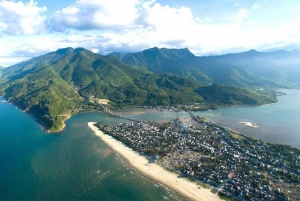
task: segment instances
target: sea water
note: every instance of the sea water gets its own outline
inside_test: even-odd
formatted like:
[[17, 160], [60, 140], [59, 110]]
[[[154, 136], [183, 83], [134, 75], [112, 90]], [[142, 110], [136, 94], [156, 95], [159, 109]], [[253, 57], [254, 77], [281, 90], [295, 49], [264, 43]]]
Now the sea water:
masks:
[[[88, 128], [87, 121], [100, 121], [107, 124], [112, 124], [126, 121], [98, 112], [91, 112], [79, 114], [74, 116], [66, 122], [66, 129], [60, 134], [45, 134], [40, 127], [32, 117], [0, 98], [0, 200], [131, 200], [185, 200], [181, 196], [169, 190], [163, 186], [146, 178], [129, 166]], [[280, 103], [254, 107], [233, 107], [201, 112], [195, 112], [195, 115], [203, 116], [221, 126], [229, 127], [247, 135], [270, 142], [285, 144], [300, 148], [300, 103], [300, 90], [286, 90], [287, 95], [278, 97]], [[162, 112], [155, 110], [147, 110], [142, 112], [139, 110], [126, 112], [139, 119], [157, 121], [174, 119], [178, 116], [183, 117], [189, 114], [185, 112], [176, 113], [170, 110]], [[259, 127], [254, 128], [238, 122], [251, 122]]]
[[66, 129], [60, 134], [45, 134], [40, 127], [32, 117], [6, 102], [0, 102], [0, 200], [131, 200], [185, 200], [183, 197], [166, 188], [161, 184], [154, 182], [143, 176], [134, 169], [130, 167], [98, 137], [94, 135], [93, 131], [87, 126], [87, 122], [92, 121], [101, 121], [104, 123], [117, 123], [125, 120], [113, 118], [105, 114], [98, 112], [83, 113], [76, 115], [66, 122]]

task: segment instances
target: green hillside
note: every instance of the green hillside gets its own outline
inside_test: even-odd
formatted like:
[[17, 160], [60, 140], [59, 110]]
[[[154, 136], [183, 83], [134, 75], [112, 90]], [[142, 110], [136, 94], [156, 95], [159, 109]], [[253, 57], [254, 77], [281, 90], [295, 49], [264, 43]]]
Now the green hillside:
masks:
[[5, 96], [9, 101], [15, 104], [20, 108], [34, 115], [41, 123], [46, 128], [52, 131], [58, 130], [62, 128], [64, 120], [70, 115], [77, 110], [79, 105], [82, 100], [77, 92], [68, 84], [51, 68], [43, 68], [45, 69], [35, 71], [25, 75], [20, 78], [10, 80], [0, 86], [0, 94]]
[[124, 62], [130, 65], [150, 70], [151, 72], [160, 73], [167, 73], [186, 77], [190, 79], [198, 81], [204, 85], [208, 85], [217, 83], [221, 84], [241, 87], [250, 89], [261, 88], [269, 89], [270, 88], [293, 88], [300, 87], [300, 80], [298, 79], [300, 75], [300, 51], [294, 51], [290, 52], [286, 51], [266, 52], [264, 53], [253, 50], [243, 53], [231, 54], [216, 56], [211, 56], [199, 57], [194, 55], [187, 49], [180, 49], [152, 48], [141, 52], [124, 54], [112, 53], [115, 56]]
[[201, 86], [196, 82], [174, 76], [164, 75], [157, 75], [126, 65], [114, 57], [95, 54], [87, 50], [80, 48], [76, 49], [66, 48], [35, 58], [29, 60], [10, 67], [3, 70], [2, 80], [6, 80], [6, 82], [0, 85], [0, 94], [6, 97], [10, 101], [25, 111], [27, 111], [37, 117], [44, 126], [51, 131], [59, 130], [63, 125], [63, 121], [73, 113], [81, 109], [87, 108], [96, 106], [88, 102], [91, 96], [98, 98], [102, 98], [109, 99], [113, 107], [119, 107], [137, 105], [166, 105], [186, 102], [185, 98], [179, 98], [183, 93], [190, 102], [198, 102], [203, 99], [196, 93], [192, 91]]
[[196, 90], [197, 93], [203, 97], [206, 101], [217, 105], [221, 103], [223, 104], [234, 105], [239, 105], [243, 104], [250, 105], [258, 105], [272, 103], [276, 102], [276, 98], [259, 94], [249, 90], [240, 88], [233, 86], [227, 86], [216, 84], [215, 84], [208, 86], [204, 86]]
[[135, 53], [123, 54], [117, 53], [113, 53], [109, 54], [118, 58], [122, 61], [130, 65], [146, 69], [156, 73], [169, 73], [177, 75], [182, 75], [185, 73], [179, 69], [183, 65], [179, 62], [186, 59], [196, 58], [187, 48], [183, 49], [173, 49], [161, 48], [153, 47], [155, 48], [148, 49], [141, 52]]
[[[199, 102], [204, 101], [215, 102], [214, 97], [207, 96], [207, 93], [203, 93], [206, 88], [201, 87], [200, 83], [190, 79], [168, 74], [155, 74], [144, 69], [131, 66], [122, 62], [114, 56], [105, 56], [80, 48], [75, 49], [71, 48], [66, 48], [28, 60], [2, 70], [2, 75], [0, 87], [0, 95], [5, 96], [8, 100], [22, 109], [34, 115], [46, 129], [53, 132], [62, 129], [64, 121], [72, 115], [82, 109], [93, 109], [97, 108], [97, 104], [91, 102], [91, 98], [108, 99], [111, 101], [109, 106], [116, 109], [124, 107], [142, 105], [172, 105]], [[225, 99], [218, 99], [218, 102], [228, 104], [247, 104], [252, 101], [253, 103], [262, 104], [270, 102], [268, 97], [257, 94], [255, 96], [248, 91], [239, 90], [234, 96], [234, 101], [230, 103]], [[173, 53], [164, 53], [164, 57], [181, 59], [191, 57], [187, 50], [183, 49], [184, 54], [180, 51]], [[224, 96], [231, 95], [231, 89], [226, 86], [222, 86], [216, 92]], [[274, 103], [277, 99], [272, 99]]]

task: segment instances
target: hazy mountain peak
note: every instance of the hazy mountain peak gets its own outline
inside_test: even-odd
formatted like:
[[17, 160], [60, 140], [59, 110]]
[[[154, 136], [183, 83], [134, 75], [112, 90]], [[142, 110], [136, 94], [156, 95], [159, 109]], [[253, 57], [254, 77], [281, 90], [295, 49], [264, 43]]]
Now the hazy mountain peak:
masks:
[[60, 54], [67, 54], [72, 52], [75, 50], [71, 47], [66, 47], [68, 48], [62, 48], [57, 50], [55, 53]]
[[84, 48], [80, 47], [77, 48], [73, 50], [75, 51], [73, 52], [78, 53], [84, 51], [85, 51], [92, 52]]
[[71, 47], [66, 47], [68, 48], [63, 48], [59, 49], [56, 51], [55, 52], [55, 53], [60, 54], [67, 54], [78, 53], [84, 51], [89, 51], [84, 48], [80, 47], [79, 47], [75, 49]]
[[258, 53], [258, 51], [254, 49], [251, 49], [247, 52], [252, 52], [255, 53], [253, 52]]
[[188, 58], [195, 57], [195, 55], [194, 54], [190, 52], [188, 48], [174, 49], [164, 48], [152, 47], [154, 48], [150, 48], [143, 51], [143, 53], [159, 53], [164, 54], [162, 55], [171, 58], [169, 59], [175, 60]]
[[236, 53], [236, 55], [240, 55], [241, 54], [249, 56], [252, 56], [260, 54], [261, 53], [256, 50], [252, 49], [249, 50], [249, 51], [241, 53]]

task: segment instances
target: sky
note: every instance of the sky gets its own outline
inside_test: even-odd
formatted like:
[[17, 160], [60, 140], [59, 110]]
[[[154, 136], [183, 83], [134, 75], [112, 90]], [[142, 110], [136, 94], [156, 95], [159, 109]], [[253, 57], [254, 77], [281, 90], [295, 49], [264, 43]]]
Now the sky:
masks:
[[96, 53], [105, 54], [112, 52], [138, 52], [152, 47], [167, 48], [187, 48], [196, 55], [216, 55], [246, 51], [253, 49], [260, 51], [287, 50], [300, 49], [300, 1], [294, 0], [76, 0], [29, 0], [25, 1], [11, 0], [0, 0], [0, 66], [6, 67], [25, 60], [67, 47], [83, 47]]

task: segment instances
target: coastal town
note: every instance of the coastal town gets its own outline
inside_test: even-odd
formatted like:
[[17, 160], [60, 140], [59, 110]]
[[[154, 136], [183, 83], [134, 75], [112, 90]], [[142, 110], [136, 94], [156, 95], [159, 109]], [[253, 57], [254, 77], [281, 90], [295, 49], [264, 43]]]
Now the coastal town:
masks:
[[95, 124], [100, 130], [118, 140], [147, 158], [150, 163], [155, 163], [169, 170], [198, 183], [200, 188], [210, 188], [212, 192], [225, 197], [240, 200], [300, 200], [300, 150], [286, 145], [271, 144], [236, 133], [228, 129], [217, 126], [211, 122], [207, 122], [204, 117], [194, 116], [190, 110], [186, 112], [195, 123], [193, 126], [183, 124], [182, 119], [177, 118], [165, 123], [151, 123], [137, 120], [130, 122], [111, 125], [105, 125], [100, 122]]

